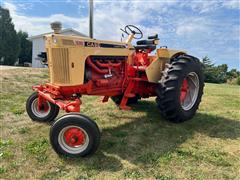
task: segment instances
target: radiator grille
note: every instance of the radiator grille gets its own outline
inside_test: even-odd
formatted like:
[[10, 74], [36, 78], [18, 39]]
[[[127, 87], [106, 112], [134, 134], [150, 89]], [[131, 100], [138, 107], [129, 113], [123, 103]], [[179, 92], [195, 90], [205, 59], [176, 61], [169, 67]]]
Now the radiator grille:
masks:
[[69, 53], [67, 48], [53, 48], [52, 51], [52, 77], [53, 83], [61, 84], [65, 84], [70, 83], [69, 63]]

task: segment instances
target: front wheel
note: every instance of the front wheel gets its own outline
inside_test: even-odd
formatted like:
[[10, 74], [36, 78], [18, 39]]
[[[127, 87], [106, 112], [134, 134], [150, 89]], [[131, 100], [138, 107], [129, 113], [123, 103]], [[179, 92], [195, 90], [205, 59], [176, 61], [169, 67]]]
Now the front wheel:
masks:
[[197, 58], [187, 55], [181, 55], [174, 59], [171, 63], [167, 64], [162, 74], [162, 77], [156, 90], [157, 96], [156, 101], [158, 105], [159, 109], [161, 113], [164, 118], [176, 123], [182, 122], [191, 119], [195, 114], [199, 106], [203, 92], [204, 85], [204, 81], [202, 67], [200, 62]]
[[52, 126], [50, 130], [50, 141], [52, 146], [56, 153], [60, 154], [58, 155], [63, 155], [71, 157], [83, 157], [93, 153], [96, 151], [99, 145], [100, 141], [100, 133], [99, 129], [97, 125], [94, 121], [87, 117], [83, 115], [75, 113], [70, 113], [72, 114], [67, 114], [59, 118]]
[[38, 104], [38, 94], [39, 93], [35, 92], [27, 99], [26, 106], [26, 110], [29, 116], [33, 121], [44, 122], [50, 122], [54, 120], [57, 116], [59, 112], [59, 108], [58, 106], [47, 101], [43, 102], [42, 106], [39, 109]]

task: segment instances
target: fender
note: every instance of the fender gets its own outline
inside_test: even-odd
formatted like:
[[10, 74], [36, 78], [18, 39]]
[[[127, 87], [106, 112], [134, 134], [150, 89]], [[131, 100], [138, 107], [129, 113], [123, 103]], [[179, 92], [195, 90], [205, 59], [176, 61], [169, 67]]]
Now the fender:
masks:
[[146, 72], [147, 76], [149, 82], [158, 83], [161, 78], [161, 72], [164, 70], [165, 66], [166, 63], [170, 62], [171, 59], [180, 55], [185, 54], [186, 54], [186, 52], [181, 50], [177, 50], [165, 48], [161, 48], [157, 49], [157, 55], [155, 59], [156, 60], [153, 60], [151, 64], [146, 68]]

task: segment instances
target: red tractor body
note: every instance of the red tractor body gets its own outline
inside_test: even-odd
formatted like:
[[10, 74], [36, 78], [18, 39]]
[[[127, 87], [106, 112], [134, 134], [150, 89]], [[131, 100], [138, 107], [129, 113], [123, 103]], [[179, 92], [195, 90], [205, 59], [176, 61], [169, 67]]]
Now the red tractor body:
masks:
[[137, 41], [137, 46], [132, 46], [131, 41], [138, 35], [142, 36], [142, 32], [136, 27], [132, 25], [125, 26], [124, 32], [129, 35], [126, 42], [100, 41], [92, 39], [74, 36], [65, 36], [55, 33], [46, 37], [46, 42], [47, 52], [40, 56], [48, 63], [50, 75], [50, 82], [46, 84], [37, 86], [33, 86], [34, 93], [29, 97], [26, 106], [28, 114], [32, 120], [41, 122], [54, 121], [57, 116], [60, 109], [65, 110], [68, 114], [60, 118], [52, 125], [50, 133], [50, 141], [55, 151], [59, 154], [71, 156], [84, 156], [92, 153], [97, 149], [100, 139], [100, 132], [95, 122], [89, 118], [81, 114], [75, 114], [80, 112], [81, 100], [81, 96], [88, 95], [103, 96], [102, 102], [106, 102], [111, 98], [122, 110], [130, 110], [130, 104], [135, 103], [142, 98], [147, 98], [152, 96], [156, 96], [156, 102], [162, 116], [170, 121], [178, 123], [192, 118], [197, 110], [203, 93], [203, 75], [200, 63], [198, 59], [192, 56], [188, 55], [184, 51], [171, 50], [166, 47], [157, 48], [155, 57], [149, 54], [155, 50], [158, 43], [158, 35], [153, 36], [149, 36], [147, 40], [143, 40]]

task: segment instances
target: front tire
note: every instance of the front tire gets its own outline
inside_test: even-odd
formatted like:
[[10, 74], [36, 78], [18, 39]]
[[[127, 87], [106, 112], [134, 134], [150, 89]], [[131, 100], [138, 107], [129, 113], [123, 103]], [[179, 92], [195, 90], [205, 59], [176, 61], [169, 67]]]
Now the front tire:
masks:
[[70, 157], [83, 157], [91, 154], [95, 152], [97, 149], [99, 145], [100, 141], [100, 132], [98, 127], [96, 123], [92, 120], [86, 116], [80, 114], [74, 113], [70, 113], [72, 114], [67, 114], [59, 118], [52, 126], [50, 130], [50, 141], [52, 146], [56, 153]]
[[59, 112], [59, 108], [58, 106], [47, 101], [42, 104], [44, 105], [40, 108], [42, 109], [38, 109], [38, 94], [39, 93], [35, 92], [27, 99], [26, 106], [26, 110], [29, 116], [33, 121], [44, 122], [50, 122], [54, 120], [57, 116]]
[[175, 123], [179, 123], [190, 119], [194, 116], [199, 106], [203, 92], [204, 85], [204, 81], [202, 67], [200, 62], [197, 58], [187, 55], [180, 55], [172, 60], [171, 63], [167, 64], [162, 74], [162, 77], [156, 90], [157, 96], [156, 100], [157, 104], [162, 116], [166, 119], [170, 121]]

